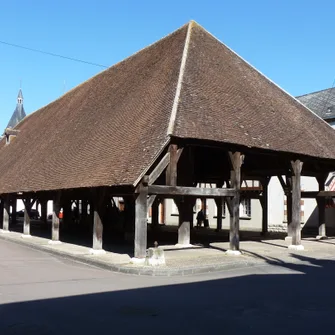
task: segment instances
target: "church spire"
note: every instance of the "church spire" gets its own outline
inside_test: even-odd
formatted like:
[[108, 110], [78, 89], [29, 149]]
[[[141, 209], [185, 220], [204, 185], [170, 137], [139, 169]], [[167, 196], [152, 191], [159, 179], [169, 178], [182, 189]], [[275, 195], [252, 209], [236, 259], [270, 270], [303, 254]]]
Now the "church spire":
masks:
[[23, 105], [23, 96], [21, 88], [20, 87], [17, 98], [17, 104], [15, 109], [9, 122], [7, 126], [7, 128], [13, 128], [26, 116], [25, 111]]
[[23, 96], [21, 88], [20, 88], [17, 99], [17, 103], [19, 104], [23, 104]]

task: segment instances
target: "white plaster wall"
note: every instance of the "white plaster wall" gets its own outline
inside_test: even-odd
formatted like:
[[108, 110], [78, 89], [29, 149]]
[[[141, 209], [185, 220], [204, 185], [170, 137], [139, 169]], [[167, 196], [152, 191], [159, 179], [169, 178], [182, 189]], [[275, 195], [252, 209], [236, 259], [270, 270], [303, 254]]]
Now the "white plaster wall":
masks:
[[[318, 217], [317, 204], [315, 199], [303, 199], [304, 201], [304, 222], [303, 226], [310, 227], [316, 227], [318, 224]], [[302, 191], [317, 191], [318, 189], [318, 183], [315, 177], [302, 177], [301, 180], [301, 187]]]
[[[52, 214], [53, 208], [53, 201], [48, 201], [47, 206], [47, 215]], [[19, 211], [23, 209], [24, 209], [24, 205], [22, 200], [20, 199], [18, 199], [17, 202], [17, 211]], [[41, 205], [39, 205], [38, 208], [38, 210], [41, 216]], [[36, 208], [35, 204], [33, 207], [34, 208]]]
[[[261, 231], [262, 223], [262, 208], [258, 199], [251, 199], [251, 217], [240, 217], [240, 226], [241, 230], [256, 230]], [[165, 224], [170, 225], [178, 225], [178, 214], [175, 210], [174, 205], [172, 199], [165, 199]], [[217, 221], [216, 214], [216, 205], [214, 199], [207, 199], [207, 213], [209, 224], [211, 228], [216, 228]], [[222, 221], [222, 228], [227, 229], [229, 228], [230, 221], [229, 214], [227, 206], [226, 205], [225, 211], [226, 215]], [[196, 215], [200, 208], [199, 199], [198, 199], [195, 210], [194, 215], [194, 224], [196, 224]]]
[[275, 227], [279, 227], [283, 225], [284, 219], [284, 201], [285, 197], [284, 192], [280, 183], [277, 177], [272, 177], [269, 183], [268, 190], [268, 222], [269, 230], [276, 230]]

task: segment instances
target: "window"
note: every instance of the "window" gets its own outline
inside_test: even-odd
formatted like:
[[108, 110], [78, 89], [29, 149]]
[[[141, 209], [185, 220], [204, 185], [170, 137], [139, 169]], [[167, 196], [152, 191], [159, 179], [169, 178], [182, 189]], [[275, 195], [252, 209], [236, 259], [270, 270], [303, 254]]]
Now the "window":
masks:
[[243, 217], [251, 217], [251, 199], [242, 199], [240, 205], [240, 216]]

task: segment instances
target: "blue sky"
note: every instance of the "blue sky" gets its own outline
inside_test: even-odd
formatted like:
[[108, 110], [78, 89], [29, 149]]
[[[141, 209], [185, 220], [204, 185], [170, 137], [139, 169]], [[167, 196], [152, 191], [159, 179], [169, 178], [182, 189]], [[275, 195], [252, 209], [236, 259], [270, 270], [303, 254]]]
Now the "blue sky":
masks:
[[[335, 2], [330, 0], [311, 1], [307, 0], [279, 0], [191, 1], [151, 1], [127, 0], [111, 1], [59, 0], [55, 1], [35, 0], [11, 0], [1, 2], [0, 19], [0, 40], [105, 65], [110, 66], [177, 29], [191, 19], [196, 21], [279, 85], [293, 95], [299, 95], [331, 87], [335, 76], [335, 46], [333, 37]], [[15, 107], [17, 94], [21, 79], [26, 113], [31, 113], [62, 95], [66, 91], [95, 75], [104, 69], [19, 49], [0, 44], [0, 129], [4, 129]]]

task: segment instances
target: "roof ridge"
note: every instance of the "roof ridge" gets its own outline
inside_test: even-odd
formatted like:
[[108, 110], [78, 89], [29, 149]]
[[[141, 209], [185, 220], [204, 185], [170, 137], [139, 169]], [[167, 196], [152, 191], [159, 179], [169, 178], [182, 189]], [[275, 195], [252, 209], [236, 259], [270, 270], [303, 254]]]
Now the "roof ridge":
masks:
[[297, 96], [296, 98], [300, 98], [306, 96], [318, 93], [325, 91], [327, 91], [335, 89], [335, 87], [332, 87], [328, 88], [312, 92]]
[[177, 84], [175, 96], [172, 108], [168, 127], [167, 134], [171, 136], [173, 133], [176, 118], [178, 106], [181, 90], [184, 73], [186, 65], [186, 62], [188, 54], [188, 49], [191, 36], [191, 31], [193, 27], [193, 25], [197, 24], [195, 21], [191, 20], [188, 24], [188, 28], [184, 46], [184, 48], [181, 62]]

